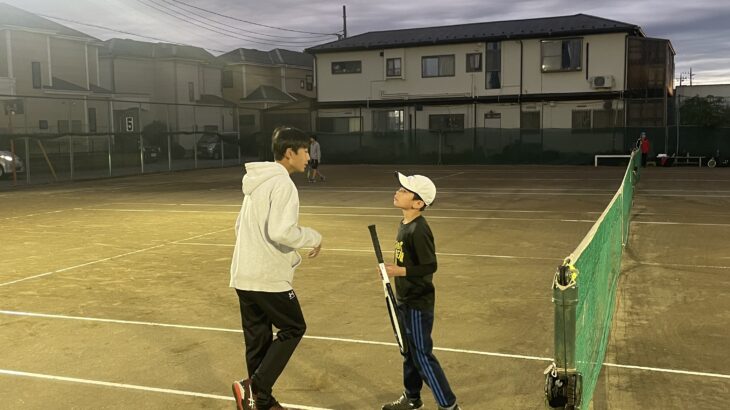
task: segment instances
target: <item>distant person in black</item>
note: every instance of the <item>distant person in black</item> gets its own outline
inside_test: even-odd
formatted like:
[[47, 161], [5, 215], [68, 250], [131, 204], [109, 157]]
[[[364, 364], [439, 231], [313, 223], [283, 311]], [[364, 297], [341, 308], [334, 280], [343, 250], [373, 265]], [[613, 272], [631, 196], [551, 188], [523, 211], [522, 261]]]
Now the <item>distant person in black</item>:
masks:
[[433, 345], [431, 335], [434, 319], [435, 289], [433, 283], [433, 275], [438, 268], [433, 235], [425, 218], [421, 215], [423, 210], [435, 200], [436, 187], [429, 178], [419, 175], [406, 176], [396, 173], [401, 187], [395, 194], [393, 204], [402, 211], [403, 217], [397, 235], [395, 249], [395, 264], [386, 264], [386, 270], [389, 276], [394, 277], [399, 315], [405, 326], [408, 351], [404, 356], [403, 371], [405, 392], [396, 401], [383, 405], [381, 410], [408, 410], [424, 408], [420, 393], [424, 382], [430, 387], [440, 410], [460, 410], [456, 398], [437, 359], [432, 353]]

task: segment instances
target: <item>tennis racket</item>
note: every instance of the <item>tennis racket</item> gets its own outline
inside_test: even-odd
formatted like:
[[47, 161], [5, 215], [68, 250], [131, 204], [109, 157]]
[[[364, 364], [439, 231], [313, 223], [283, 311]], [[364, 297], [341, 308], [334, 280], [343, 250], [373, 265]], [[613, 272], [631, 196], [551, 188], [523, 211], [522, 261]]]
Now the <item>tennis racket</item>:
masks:
[[375, 225], [369, 225], [368, 228], [369, 229], [375, 252], [379, 265], [379, 270], [381, 277], [387, 307], [391, 323], [401, 354], [406, 354], [408, 350], [407, 344], [404, 340], [405, 330], [399, 319], [398, 313], [395, 304], [395, 296], [385, 268], [383, 256], [377, 234]]

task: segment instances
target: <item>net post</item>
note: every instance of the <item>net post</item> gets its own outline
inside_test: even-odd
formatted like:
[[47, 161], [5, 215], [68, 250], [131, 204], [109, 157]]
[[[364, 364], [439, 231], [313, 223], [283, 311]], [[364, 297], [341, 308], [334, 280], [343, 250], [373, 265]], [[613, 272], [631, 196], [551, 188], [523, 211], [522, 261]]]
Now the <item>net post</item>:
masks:
[[550, 408], [572, 409], [580, 407], [581, 399], [582, 375], [578, 372], [576, 364], [576, 335], [578, 292], [577, 278], [578, 272], [567, 258], [555, 273], [552, 286], [552, 301], [554, 305], [554, 361], [545, 372], [545, 396], [547, 404]]

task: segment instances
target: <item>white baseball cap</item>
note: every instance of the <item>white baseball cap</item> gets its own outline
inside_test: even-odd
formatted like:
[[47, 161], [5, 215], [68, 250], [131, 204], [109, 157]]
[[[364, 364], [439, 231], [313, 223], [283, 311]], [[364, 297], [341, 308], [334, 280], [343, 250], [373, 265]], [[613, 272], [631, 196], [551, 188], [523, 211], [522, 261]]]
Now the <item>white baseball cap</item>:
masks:
[[396, 172], [398, 180], [401, 186], [409, 191], [416, 193], [424, 202], [428, 207], [432, 204], [436, 196], [436, 188], [434, 183], [427, 177], [420, 175], [416, 175], [406, 176], [400, 172]]

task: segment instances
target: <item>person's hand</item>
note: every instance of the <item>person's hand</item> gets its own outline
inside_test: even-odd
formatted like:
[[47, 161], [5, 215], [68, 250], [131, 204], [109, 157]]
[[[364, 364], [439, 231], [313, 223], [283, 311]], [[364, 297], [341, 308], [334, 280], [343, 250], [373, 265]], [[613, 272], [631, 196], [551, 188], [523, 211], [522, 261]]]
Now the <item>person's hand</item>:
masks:
[[307, 253], [308, 258], [315, 258], [319, 254], [321, 250], [322, 245], [321, 243], [315, 247]]
[[385, 264], [386, 273], [391, 277], [398, 276], [404, 276], [406, 275], [406, 271], [405, 267], [401, 267], [393, 264]]

